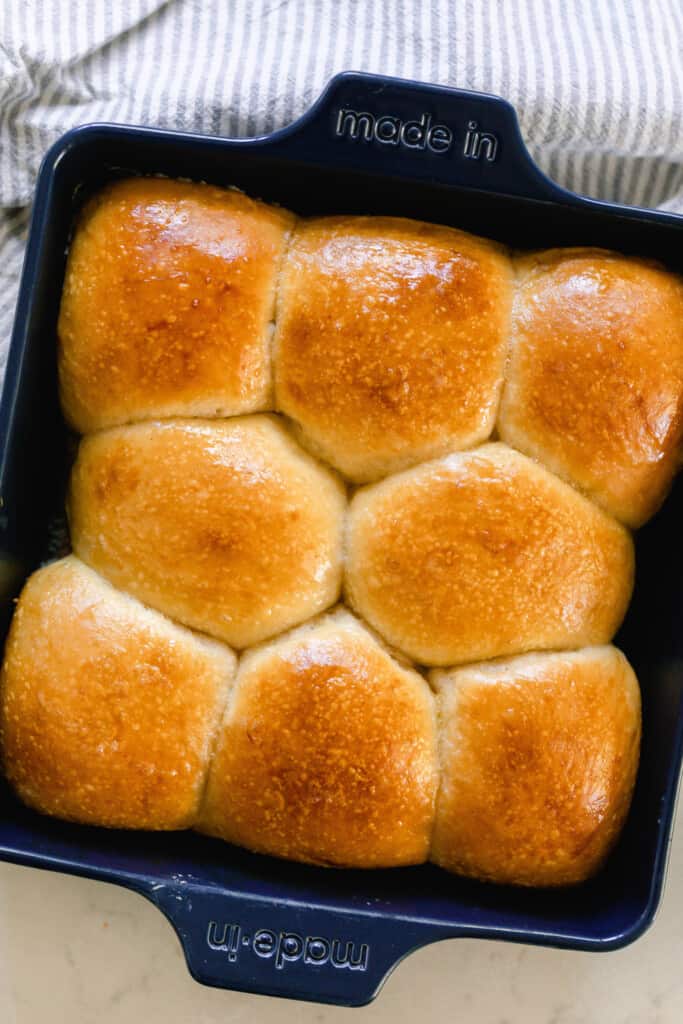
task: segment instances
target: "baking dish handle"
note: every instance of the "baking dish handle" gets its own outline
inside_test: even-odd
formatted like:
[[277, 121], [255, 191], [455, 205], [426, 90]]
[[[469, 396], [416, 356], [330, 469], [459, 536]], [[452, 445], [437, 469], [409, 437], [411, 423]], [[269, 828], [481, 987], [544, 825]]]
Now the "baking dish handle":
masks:
[[295, 123], [263, 140], [291, 158], [302, 158], [334, 167], [354, 167], [361, 171], [464, 187], [542, 200], [573, 196], [542, 174], [526, 148], [514, 108], [504, 99], [491, 95], [362, 73], [344, 72], [334, 77], [311, 109]]
[[171, 884], [154, 884], [143, 893], [163, 911], [177, 932], [192, 976], [199, 982], [228, 989], [342, 1005], [359, 1006], [368, 1003], [375, 996], [388, 974], [409, 951], [446, 935], [434, 924], [396, 920], [388, 930], [385, 918], [371, 912], [354, 913], [298, 902], [266, 899], [233, 892], [209, 890], [190, 881], [175, 879]]

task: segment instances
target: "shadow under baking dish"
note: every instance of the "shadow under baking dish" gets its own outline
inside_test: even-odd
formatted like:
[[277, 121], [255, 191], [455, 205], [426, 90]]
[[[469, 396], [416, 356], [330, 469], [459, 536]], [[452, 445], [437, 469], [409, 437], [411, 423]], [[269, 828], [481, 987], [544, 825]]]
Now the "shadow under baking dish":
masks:
[[[156, 902], [177, 929], [193, 975], [206, 984], [356, 1006], [371, 999], [392, 967], [413, 948], [447, 936], [480, 936], [586, 949], [612, 949], [635, 939], [651, 921], [660, 896], [681, 758], [683, 674], [683, 481], [677, 483], [660, 513], [636, 537], [637, 573], [633, 602], [617, 640], [638, 673], [643, 695], [643, 753], [632, 810], [619, 844], [599, 876], [571, 890], [519, 890], [458, 879], [432, 867], [366, 872], [312, 868], [261, 857], [191, 833], [128, 833], [71, 825], [35, 814], [18, 803], [6, 787], [0, 787], [0, 858], [90, 876], [126, 885]], [[520, 142], [511, 108], [494, 98], [358, 75], [338, 77], [309, 115], [291, 129], [262, 140], [239, 142], [147, 130], [92, 126], [70, 133], [51, 150], [41, 172], [0, 416], [0, 600], [3, 637], [17, 591], [50, 548], [50, 526], [63, 507], [69, 441], [59, 413], [56, 387], [55, 328], [69, 234], [77, 211], [89, 194], [116, 175], [158, 173], [241, 187], [251, 195], [283, 204], [302, 214], [385, 213], [449, 224], [522, 247], [591, 244], [654, 257], [679, 270], [683, 220], [579, 199], [542, 178]], [[330, 128], [332, 114], [342, 106], [390, 110], [415, 118], [425, 109], [441, 122], [460, 123], [474, 111], [508, 146], [507, 160], [490, 180], [481, 168], [417, 162], [421, 157], [368, 144], [339, 149]]]

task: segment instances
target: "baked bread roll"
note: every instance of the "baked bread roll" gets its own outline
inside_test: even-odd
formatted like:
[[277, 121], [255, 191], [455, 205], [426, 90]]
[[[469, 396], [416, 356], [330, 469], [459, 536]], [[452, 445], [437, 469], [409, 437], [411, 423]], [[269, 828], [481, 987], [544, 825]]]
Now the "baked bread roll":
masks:
[[0, 680], [0, 735], [4, 772], [22, 800], [40, 812], [83, 823], [121, 828], [178, 829], [194, 825], [205, 780], [212, 744], [234, 674], [235, 658], [228, 648], [185, 630], [119, 592], [72, 556], [37, 571], [25, 585], [13, 618]]
[[351, 502], [347, 538], [346, 594], [357, 611], [393, 645], [425, 665], [447, 665], [482, 660], [535, 649], [571, 648], [609, 641], [620, 623], [630, 599], [633, 577], [633, 544], [627, 531], [580, 494], [526, 457], [501, 444], [489, 444], [470, 452], [449, 455], [358, 491]]
[[506, 442], [545, 463], [554, 472], [577, 485], [605, 509], [634, 528], [646, 521], [660, 505], [679, 465], [683, 432], [683, 281], [655, 265], [599, 249], [556, 249], [518, 259], [519, 284], [513, 320], [512, 351], [499, 419], [499, 435]]
[[437, 784], [435, 707], [433, 695], [423, 677], [396, 662], [358, 622], [341, 610], [243, 656], [211, 769], [199, 825], [202, 831], [260, 852], [311, 863], [364, 868], [420, 863], [427, 858]]
[[431, 672], [431, 680], [438, 689], [441, 778], [430, 858], [450, 871], [484, 880], [518, 885], [553, 886], [579, 882], [596, 872], [618, 836], [629, 807], [638, 761], [640, 733], [640, 697], [637, 679], [623, 654], [610, 645], [565, 653], [533, 654], [499, 662]]
[[256, 416], [221, 421], [179, 420], [119, 427], [83, 439], [72, 475], [67, 507], [75, 553], [118, 587], [181, 622], [241, 648], [271, 636], [325, 609], [338, 599], [341, 578], [342, 532], [346, 496], [339, 481], [298, 447], [274, 417]]
[[371, 480], [437, 455], [484, 441], [492, 431], [498, 407], [508, 340], [512, 279], [510, 263], [501, 246], [454, 229], [397, 218], [345, 216], [299, 222], [282, 272], [275, 343], [276, 406], [295, 421], [305, 444], [356, 483]]
[[136, 178], [113, 183], [87, 203], [70, 247], [59, 321], [59, 372], [62, 408], [69, 423], [78, 431], [87, 432], [131, 421], [174, 416], [221, 416], [271, 408], [270, 340], [275, 300], [275, 286], [287, 235], [293, 223], [293, 215], [253, 200], [238, 191], [157, 178]]

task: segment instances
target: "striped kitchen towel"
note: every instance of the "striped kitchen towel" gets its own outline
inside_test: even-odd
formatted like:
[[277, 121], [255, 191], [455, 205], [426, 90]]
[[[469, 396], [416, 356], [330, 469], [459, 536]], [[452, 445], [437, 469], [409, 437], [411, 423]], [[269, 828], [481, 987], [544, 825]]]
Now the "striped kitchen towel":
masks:
[[507, 97], [516, 107], [529, 149], [550, 176], [572, 189], [593, 196], [683, 212], [683, 2], [677, 0], [326, 0], [0, 0], [0, 367], [4, 367], [35, 177], [43, 153], [52, 141], [72, 125], [97, 120], [154, 125], [234, 136], [261, 134], [293, 120], [309, 106], [329, 78], [340, 69], [366, 70], [495, 93]]

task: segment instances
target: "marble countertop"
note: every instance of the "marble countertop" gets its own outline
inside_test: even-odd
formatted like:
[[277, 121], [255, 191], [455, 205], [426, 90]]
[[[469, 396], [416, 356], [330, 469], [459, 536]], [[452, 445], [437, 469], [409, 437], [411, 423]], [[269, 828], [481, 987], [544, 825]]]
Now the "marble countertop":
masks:
[[663, 904], [655, 923], [642, 939], [622, 951], [605, 954], [584, 954], [477, 940], [452, 940], [428, 947], [408, 957], [395, 971], [374, 1003], [360, 1011], [306, 1004], [204, 988], [190, 979], [171, 925], [144, 898], [110, 885], [4, 864], [0, 865], [0, 1023], [7, 1024], [237, 1024], [258, 1019], [259, 1024], [335, 1024], [357, 1020], [367, 1024], [414, 1024], [416, 1019], [459, 1024], [679, 1024], [683, 1019], [683, 815], [676, 830]]

